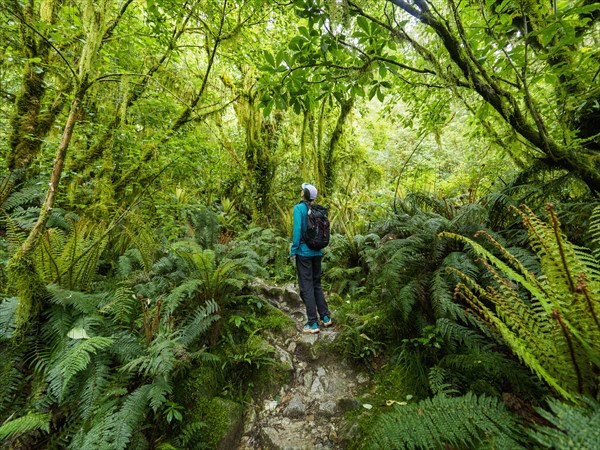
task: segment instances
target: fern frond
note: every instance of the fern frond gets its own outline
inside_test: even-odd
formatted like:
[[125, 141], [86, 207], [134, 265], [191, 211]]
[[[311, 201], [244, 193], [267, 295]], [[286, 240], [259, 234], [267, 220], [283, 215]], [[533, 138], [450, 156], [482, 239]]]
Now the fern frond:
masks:
[[126, 449], [136, 428], [140, 425], [146, 413], [146, 406], [149, 401], [150, 394], [152, 390], [152, 385], [143, 385], [127, 397], [122, 407], [116, 415], [113, 423], [113, 427], [109, 428], [109, 432], [112, 438], [110, 441], [113, 449], [117, 450]]
[[[560, 230], [560, 224], [553, 209], [549, 206], [550, 225], [545, 224], [524, 206], [523, 221], [530, 236], [533, 248], [540, 259], [540, 265], [543, 275], [538, 276], [530, 271], [515, 257], [489, 235], [484, 234], [508, 263], [497, 257], [477, 243], [469, 239], [448, 233], [442, 234], [466, 242], [483, 258], [483, 263], [496, 283], [485, 290], [468, 276], [461, 276], [469, 286], [463, 285], [457, 291], [487, 323], [491, 323], [521, 360], [565, 398], [573, 400], [576, 393], [593, 392], [597, 387], [592, 367], [600, 367], [600, 324], [597, 311], [599, 303], [597, 296], [600, 286], [595, 270], [589, 270], [588, 264], [594, 265], [594, 261], [578, 258], [578, 252], [566, 239]], [[491, 310], [481, 298], [495, 305], [495, 310]], [[519, 290], [519, 285], [530, 295], [529, 299]], [[497, 267], [509, 280], [504, 279], [496, 269]]]
[[152, 377], [161, 375], [168, 376], [176, 365], [180, 354], [183, 348], [179, 341], [179, 333], [170, 331], [161, 328], [146, 351], [138, 357], [128, 362], [123, 368], [123, 370], [139, 373], [147, 377]]
[[113, 339], [100, 336], [94, 336], [87, 339], [83, 339], [75, 340], [65, 352], [55, 361], [48, 374], [48, 379], [51, 391], [60, 399], [62, 398], [72, 377], [87, 367], [91, 360], [91, 354], [95, 354], [99, 350], [105, 349], [113, 344]]
[[198, 291], [205, 281], [205, 280], [193, 278], [186, 281], [172, 290], [170, 294], [163, 300], [163, 315], [167, 316], [173, 314], [183, 300], [194, 298]]
[[600, 261], [600, 206], [596, 206], [593, 211], [590, 220], [589, 232], [592, 237], [593, 249], [592, 253], [596, 260], [596, 261]]
[[120, 364], [125, 364], [137, 357], [145, 351], [145, 347], [140, 342], [140, 337], [127, 331], [122, 331], [113, 335], [114, 343], [113, 347], [111, 349]]
[[480, 445], [492, 445], [498, 449], [522, 449], [515, 432], [517, 428], [515, 419], [498, 399], [469, 393], [462, 397], [449, 397], [442, 395], [420, 401], [419, 403], [402, 406], [394, 405], [394, 411], [379, 418], [371, 430], [375, 443], [374, 448], [389, 449], [443, 448], [449, 446], [456, 448], [476, 448]]
[[105, 390], [109, 384], [112, 369], [110, 365], [111, 361], [106, 355], [99, 355], [93, 358], [82, 373], [82, 382], [77, 397], [79, 401], [77, 409], [82, 419], [86, 422], [90, 421], [94, 416], [99, 405], [103, 402]]
[[85, 314], [95, 314], [97, 311], [97, 307], [99, 300], [104, 294], [95, 294], [85, 293], [80, 291], [70, 290], [55, 284], [47, 285], [47, 289], [50, 294], [50, 301], [55, 304], [65, 306], [72, 306], [75, 310]]
[[134, 312], [139, 303], [139, 301], [130, 289], [125, 286], [119, 286], [114, 292], [108, 302], [101, 307], [100, 312], [103, 313], [108, 313], [112, 314], [116, 323], [122, 325], [129, 325], [135, 318]]
[[0, 303], [0, 342], [5, 339], [7, 340], [11, 338], [16, 327], [16, 315], [18, 304], [18, 298], [14, 297], [3, 299]]
[[71, 229], [65, 237], [63, 230], [49, 229], [43, 234], [40, 244], [36, 248], [35, 257], [36, 267], [40, 275], [47, 284], [56, 283], [70, 289], [84, 290], [88, 287], [95, 273], [100, 256], [107, 242], [107, 238], [103, 226], [84, 219], [80, 219], [72, 224]]
[[482, 350], [491, 348], [491, 344], [479, 334], [470, 328], [461, 325], [446, 318], [441, 317], [436, 322], [436, 327], [439, 331], [441, 335], [448, 343], [450, 349], [461, 347], [473, 350]]
[[190, 318], [181, 329], [181, 336], [180, 341], [183, 346], [188, 347], [198, 336], [207, 331], [213, 322], [219, 319], [218, 312], [219, 307], [215, 301], [209, 300], [203, 305], [197, 308]]
[[547, 402], [551, 410], [536, 409], [552, 426], [536, 426], [533, 430], [529, 430], [529, 435], [546, 448], [564, 450], [576, 448], [587, 449], [597, 448], [600, 437], [600, 404], [592, 399], [582, 398], [579, 406], [575, 405], [562, 403], [556, 399], [551, 399]]
[[159, 410], [159, 409], [167, 400], [167, 396], [173, 392], [173, 385], [167, 381], [167, 380], [163, 375], [155, 377], [148, 393], [149, 403], [155, 413]]
[[22, 434], [37, 430], [42, 430], [48, 433], [50, 424], [50, 413], [30, 413], [26, 415], [6, 422], [0, 426], [0, 442]]

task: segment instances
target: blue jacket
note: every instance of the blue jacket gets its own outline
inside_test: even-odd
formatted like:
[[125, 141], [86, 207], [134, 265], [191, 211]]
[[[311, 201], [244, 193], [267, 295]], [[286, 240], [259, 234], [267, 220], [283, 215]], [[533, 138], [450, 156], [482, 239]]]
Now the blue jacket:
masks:
[[306, 229], [308, 210], [306, 202], [302, 201], [295, 205], [293, 211], [293, 231], [291, 251], [291, 256], [295, 256], [297, 255], [306, 257], [323, 256], [323, 252], [320, 250], [316, 250], [310, 249], [303, 241], [301, 243], [302, 231]]

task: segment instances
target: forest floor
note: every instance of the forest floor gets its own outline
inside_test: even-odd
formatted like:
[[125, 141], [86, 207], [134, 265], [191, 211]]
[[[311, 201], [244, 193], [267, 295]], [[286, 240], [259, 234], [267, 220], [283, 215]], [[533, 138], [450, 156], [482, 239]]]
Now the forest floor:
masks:
[[[270, 286], [262, 284], [255, 286], [267, 300], [294, 320], [297, 332], [287, 336], [269, 336], [270, 343], [277, 350], [281, 362], [289, 368], [290, 374], [288, 383], [255, 400], [247, 411], [243, 433], [238, 449], [272, 449], [277, 450], [340, 449], [347, 448], [349, 441], [356, 433], [358, 426], [356, 414], [346, 414], [352, 410], [358, 412], [365, 411], [371, 406], [363, 404], [358, 398], [361, 392], [365, 392], [370, 386], [369, 376], [348, 364], [335, 349], [335, 342], [339, 335], [339, 324], [329, 328], [322, 328], [319, 334], [302, 334], [302, 328], [305, 322], [305, 308], [294, 285]], [[355, 419], [345, 419], [349, 416]]]

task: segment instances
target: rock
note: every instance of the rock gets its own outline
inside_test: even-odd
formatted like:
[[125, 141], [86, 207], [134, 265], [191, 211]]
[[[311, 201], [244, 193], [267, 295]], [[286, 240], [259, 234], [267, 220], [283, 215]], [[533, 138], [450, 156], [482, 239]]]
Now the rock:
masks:
[[288, 307], [292, 308], [305, 307], [295, 285], [293, 284], [287, 284], [282, 287], [283, 294], [281, 298]]
[[314, 449], [314, 445], [309, 438], [307, 440], [306, 432], [301, 423], [289, 424], [289, 426], [282, 430], [274, 427], [266, 427], [261, 430], [261, 439], [263, 446], [262, 448], [273, 450], [310, 450]]
[[278, 402], [274, 400], [265, 400], [263, 408], [263, 410], [268, 412], [271, 411], [275, 410], [278, 405]]
[[351, 441], [355, 440], [358, 435], [359, 429], [359, 425], [358, 418], [355, 418], [354, 420], [344, 424], [338, 431], [338, 441], [342, 448], [346, 448]]
[[219, 435], [219, 439], [216, 448], [224, 450], [234, 448], [236, 443], [240, 440], [243, 429], [243, 411], [241, 405], [230, 400], [218, 398], [211, 399], [211, 406], [216, 415], [210, 416], [210, 420], [206, 419], [207, 425], [212, 428], [212, 432]]
[[295, 395], [290, 401], [285, 408], [283, 412], [285, 416], [294, 418], [298, 418], [304, 416], [306, 408], [302, 400], [301, 396]]
[[312, 384], [314, 378], [313, 377], [313, 373], [310, 371], [309, 371], [305, 373], [303, 378], [304, 384], [307, 388], [311, 388], [310, 387]]
[[292, 354], [295, 352], [297, 346], [296, 342], [292, 341], [293, 342], [290, 342], [287, 348], [287, 351]]
[[318, 334], [302, 334], [298, 339], [297, 345], [301, 347], [310, 347], [314, 345], [318, 340], [319, 337]]
[[247, 410], [244, 420], [243, 429], [243, 434], [246, 435], [250, 433], [256, 421], [256, 417], [257, 415], [255, 409], [252, 407]]
[[319, 377], [315, 378], [313, 382], [310, 390], [311, 394], [323, 394], [325, 391], [323, 386], [319, 378], [317, 378]]
[[319, 413], [324, 416], [329, 417], [334, 416], [336, 412], [336, 408], [337, 406], [335, 401], [330, 400], [330, 401], [323, 402], [319, 404]]
[[370, 380], [370, 379], [367, 374], [361, 373], [357, 375], [357, 381], [359, 384], [363, 384], [369, 382]]
[[282, 364], [284, 369], [287, 370], [293, 370], [294, 365], [293, 364], [293, 360], [291, 355], [285, 350], [278, 346], [275, 346], [276, 351], [280, 361]]

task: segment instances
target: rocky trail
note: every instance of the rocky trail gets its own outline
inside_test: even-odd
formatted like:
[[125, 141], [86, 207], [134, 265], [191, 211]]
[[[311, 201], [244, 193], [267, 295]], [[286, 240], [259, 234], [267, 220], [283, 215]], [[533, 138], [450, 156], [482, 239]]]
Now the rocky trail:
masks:
[[332, 347], [339, 334], [338, 327], [322, 328], [318, 335], [302, 334], [305, 317], [304, 306], [294, 285], [276, 286], [257, 284], [254, 288], [274, 306], [281, 310], [294, 320], [298, 332], [290, 336], [273, 336], [270, 343], [277, 351], [280, 360], [290, 371], [289, 383], [280, 387], [279, 391], [255, 401], [247, 411], [243, 433], [238, 449], [273, 449], [277, 450], [340, 449], [347, 448], [349, 438], [356, 432], [357, 425], [355, 421], [345, 421], [344, 416], [347, 411], [367, 407], [357, 400], [359, 394], [369, 386], [369, 377], [348, 365]]

